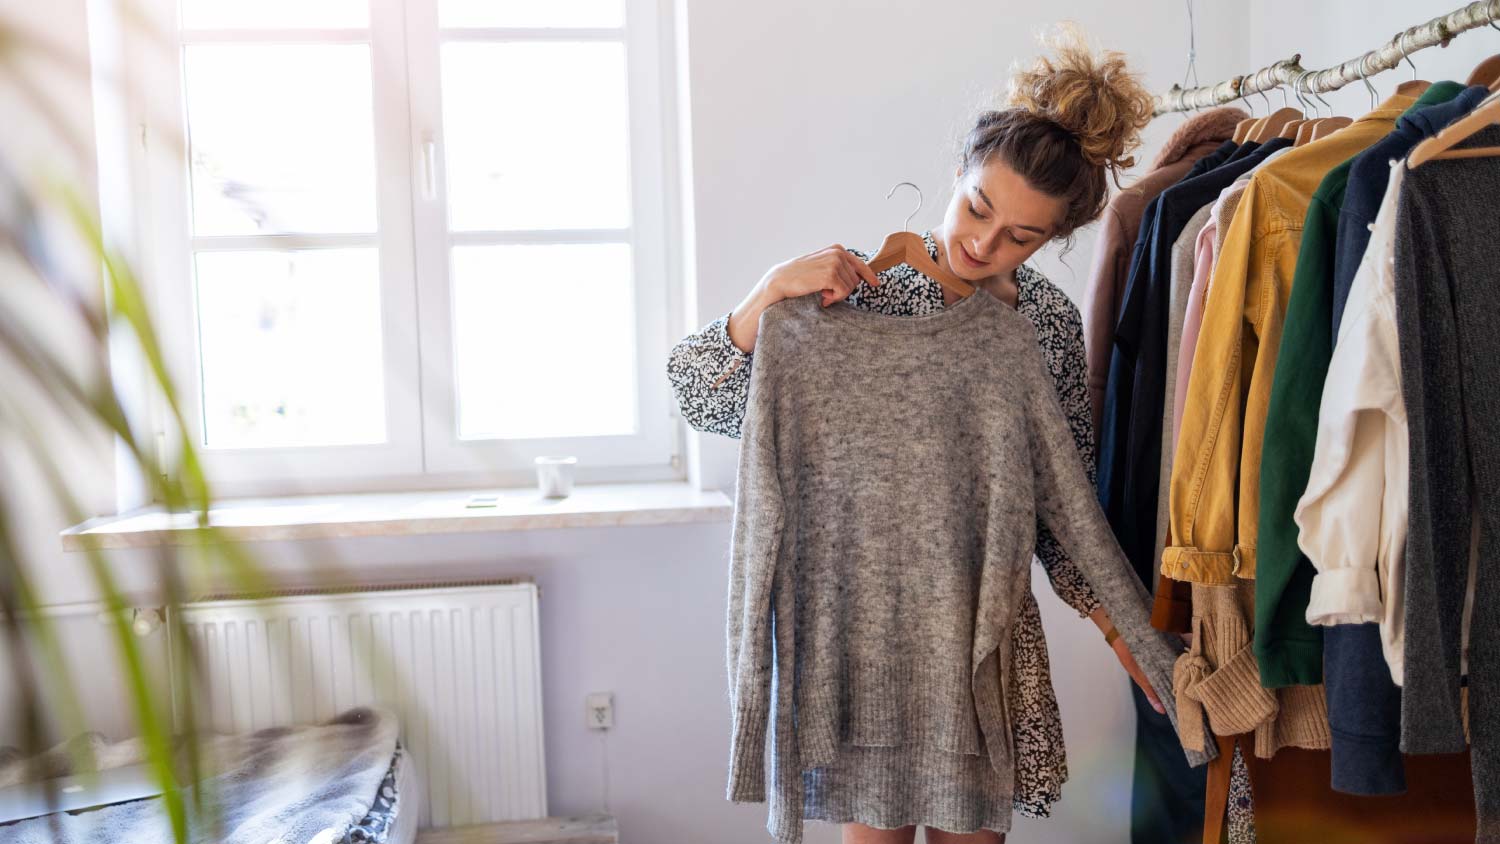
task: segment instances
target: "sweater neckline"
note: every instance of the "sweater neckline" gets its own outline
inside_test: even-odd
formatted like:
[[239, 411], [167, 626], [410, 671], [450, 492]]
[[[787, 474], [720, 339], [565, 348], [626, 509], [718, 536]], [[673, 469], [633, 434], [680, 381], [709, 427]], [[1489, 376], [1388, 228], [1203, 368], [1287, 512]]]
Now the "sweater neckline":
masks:
[[891, 315], [856, 307], [843, 300], [837, 301], [826, 307], [815, 304], [815, 311], [821, 319], [858, 326], [863, 330], [872, 330], [893, 333], [918, 334], [934, 333], [964, 324], [988, 304], [976, 301], [980, 296], [994, 298], [982, 288], [976, 288], [973, 294], [944, 307], [925, 314], [915, 315]]

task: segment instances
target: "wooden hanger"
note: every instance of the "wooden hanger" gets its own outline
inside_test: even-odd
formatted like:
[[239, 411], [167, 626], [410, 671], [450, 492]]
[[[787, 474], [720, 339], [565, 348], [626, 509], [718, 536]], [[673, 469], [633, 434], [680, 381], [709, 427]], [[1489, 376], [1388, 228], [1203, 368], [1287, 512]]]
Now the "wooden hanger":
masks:
[[1301, 118], [1290, 121], [1276, 137], [1291, 140], [1295, 140], [1300, 129], [1307, 121]]
[[1283, 108], [1277, 110], [1267, 117], [1263, 118], [1258, 132], [1252, 134], [1250, 139], [1258, 142], [1263, 143], [1277, 136], [1291, 120], [1302, 119], [1304, 115], [1295, 109], [1291, 108]]
[[1500, 154], [1500, 147], [1478, 147], [1453, 150], [1453, 146], [1484, 128], [1500, 120], [1500, 93], [1500, 80], [1491, 86], [1492, 94], [1462, 118], [1450, 124], [1435, 136], [1418, 144], [1407, 158], [1408, 169], [1414, 169], [1429, 160], [1496, 156]]
[[1354, 120], [1346, 116], [1336, 116], [1318, 121], [1318, 123], [1314, 128], [1310, 140], [1315, 141], [1351, 124]]
[[975, 287], [940, 268], [931, 258], [922, 237], [909, 231], [901, 231], [890, 234], [886, 237], [876, 255], [868, 263], [873, 271], [879, 272], [899, 264], [904, 263], [939, 282], [943, 286], [961, 297], [968, 297], [975, 292]]
[[1243, 144], [1252, 127], [1258, 122], [1258, 118], [1247, 118], [1238, 122], [1232, 139], [1235, 144]]
[[1468, 86], [1479, 85], [1490, 86], [1500, 78], [1500, 54], [1496, 54], [1482, 61], [1471, 73], [1466, 82]]

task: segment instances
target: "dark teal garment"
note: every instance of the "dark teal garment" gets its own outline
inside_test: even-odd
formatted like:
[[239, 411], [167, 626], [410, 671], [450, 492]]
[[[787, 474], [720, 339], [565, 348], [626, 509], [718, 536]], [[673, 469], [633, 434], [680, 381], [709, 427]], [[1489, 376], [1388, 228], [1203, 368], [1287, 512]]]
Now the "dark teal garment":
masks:
[[1263, 441], [1259, 494], [1260, 502], [1256, 555], [1254, 650], [1263, 687], [1321, 684], [1323, 635], [1305, 621], [1314, 569], [1299, 550], [1293, 512], [1308, 482], [1316, 438], [1318, 411], [1332, 347], [1330, 323], [1333, 260], [1338, 218], [1351, 160], [1332, 168], [1313, 195], [1305, 219], [1274, 373]]

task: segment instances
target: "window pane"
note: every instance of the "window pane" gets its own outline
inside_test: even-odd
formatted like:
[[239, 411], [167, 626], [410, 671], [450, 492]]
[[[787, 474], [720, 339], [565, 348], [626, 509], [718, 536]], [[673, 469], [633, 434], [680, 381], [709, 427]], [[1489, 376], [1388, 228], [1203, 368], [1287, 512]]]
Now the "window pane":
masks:
[[624, 25], [624, 0], [551, 0], [542, 3], [519, 0], [442, 0], [439, 7], [439, 25], [443, 27], [617, 27]]
[[202, 28], [332, 28], [366, 27], [369, 23], [367, 0], [253, 0], [182, 0], [182, 26], [189, 29]]
[[628, 125], [624, 45], [619, 43], [466, 43], [445, 43], [442, 54], [444, 124], [451, 227], [455, 230], [492, 230], [627, 227], [630, 223]]
[[379, 267], [376, 248], [290, 251], [204, 252], [195, 256], [206, 444], [213, 448], [379, 443], [385, 441], [385, 425]]
[[194, 229], [196, 235], [236, 235], [278, 233], [359, 233], [376, 231], [374, 134], [368, 45], [204, 45], [185, 48], [185, 64]]
[[636, 428], [636, 349], [631, 247], [627, 244], [564, 244], [455, 247], [452, 251], [456, 371], [459, 400], [459, 436], [463, 438], [527, 438], [631, 434]]

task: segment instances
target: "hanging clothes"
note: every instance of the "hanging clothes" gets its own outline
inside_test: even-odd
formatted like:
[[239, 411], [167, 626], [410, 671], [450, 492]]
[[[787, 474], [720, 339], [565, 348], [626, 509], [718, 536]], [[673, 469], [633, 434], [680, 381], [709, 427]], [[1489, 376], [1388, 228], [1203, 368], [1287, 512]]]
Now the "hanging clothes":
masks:
[[[1171, 534], [1174, 544], [1163, 553], [1162, 572], [1170, 577], [1211, 584], [1256, 577], [1255, 546], [1263, 426], [1283, 314], [1295, 267], [1297, 245], [1308, 202], [1319, 181], [1330, 168], [1388, 131], [1397, 115], [1415, 99], [1398, 95], [1375, 111], [1321, 141], [1291, 150], [1254, 174], [1230, 226], [1221, 260], [1217, 264], [1197, 348], [1171, 481]], [[1275, 683], [1283, 676], [1258, 647], [1262, 679]], [[1266, 612], [1259, 595], [1263, 582], [1257, 578], [1257, 614]]]
[[[1308, 598], [1302, 602], [1308, 624], [1324, 624], [1324, 667], [1333, 735], [1333, 787], [1354, 794], [1399, 794], [1407, 788], [1399, 747], [1400, 691], [1393, 679], [1387, 653], [1399, 648], [1382, 647], [1382, 633], [1399, 636], [1399, 629], [1381, 609], [1381, 594], [1399, 595], [1391, 582], [1371, 593], [1342, 576], [1353, 571], [1337, 559], [1370, 547], [1367, 542], [1385, 536], [1384, 521], [1397, 518], [1403, 523], [1398, 532], [1404, 547], [1404, 489], [1399, 517], [1377, 508], [1363, 512], [1341, 511], [1337, 515], [1356, 519], [1342, 528], [1348, 548], [1324, 546], [1323, 553], [1336, 555], [1333, 575], [1309, 575], [1319, 564], [1304, 554], [1287, 592], [1293, 607], [1306, 587]], [[1317, 390], [1325, 398], [1362, 390], [1379, 391], [1399, 400], [1399, 384], [1382, 386], [1376, 372], [1362, 373], [1371, 383], [1336, 381], [1323, 355], [1323, 323], [1340, 304], [1340, 291], [1353, 285], [1340, 279], [1355, 248], [1369, 258], [1370, 228], [1361, 227], [1361, 238], [1344, 225], [1364, 216], [1363, 210], [1351, 207], [1347, 189], [1339, 211], [1339, 226], [1331, 277], [1308, 286], [1306, 297], [1294, 289], [1277, 377], [1285, 364], [1307, 378], [1327, 369], [1330, 377]], [[1370, 189], [1372, 175], [1390, 179], [1391, 162], [1403, 156], [1423, 137], [1470, 109], [1488, 90], [1475, 85], [1472, 93], [1454, 82], [1437, 82], [1399, 119], [1393, 132], [1353, 159], [1347, 168], [1348, 184], [1363, 203], [1371, 196], [1390, 195], [1384, 187]], [[1339, 598], [1359, 591], [1374, 604], [1354, 608], [1369, 611], [1339, 614]], [[1370, 553], [1357, 570], [1374, 576], [1377, 556]], [[1345, 486], [1333, 495], [1363, 500], [1369, 496]], [[1320, 409], [1310, 414], [1318, 438], [1324, 435]], [[1281, 508], [1265, 501], [1263, 483], [1262, 521]], [[1304, 501], [1313, 489], [1310, 472], [1301, 497]], [[1401, 454], [1398, 478], [1406, 477], [1405, 453]], [[1358, 266], [1370, 272], [1382, 271], [1368, 260]], [[1352, 535], [1360, 529], [1370, 530], [1368, 541]], [[1286, 353], [1298, 337], [1304, 340], [1289, 357]], [[1287, 416], [1298, 417], [1301, 409], [1289, 409]], [[1374, 503], [1379, 504], [1380, 487], [1377, 482]], [[1384, 223], [1394, 226], [1393, 210]], [[1378, 420], [1365, 427], [1384, 428]], [[1332, 313], [1335, 328], [1341, 314]], [[1301, 435], [1288, 428], [1288, 438]], [[1293, 447], [1282, 438], [1279, 447]], [[1400, 437], [1405, 437], [1404, 417]]]
[[[1350, 156], [1327, 171], [1308, 203], [1292, 286], [1287, 302], [1265, 425], [1264, 451], [1277, 457], [1261, 466], [1259, 493], [1258, 601], [1262, 602], [1256, 628], [1258, 651], [1270, 665], [1262, 679], [1273, 685], [1322, 683], [1322, 633], [1305, 622], [1313, 569], [1297, 546], [1293, 511], [1306, 486], [1316, 436], [1318, 403], [1333, 345], [1330, 331], [1339, 215], [1354, 156], [1382, 140], [1394, 127], [1394, 122], [1364, 121], [1361, 133], [1347, 136], [1336, 152]], [[1407, 112], [1453, 98], [1463, 87], [1449, 81], [1434, 84], [1407, 108]]]
[[[1395, 295], [1403, 396], [1408, 421], [1411, 470], [1405, 587], [1404, 682], [1402, 700], [1402, 749], [1409, 753], [1457, 752], [1466, 746], [1461, 690], [1465, 599], [1471, 570], [1475, 576], [1468, 658], [1468, 723], [1480, 841], [1500, 841], [1500, 715], [1496, 708], [1500, 662], [1500, 596], [1494, 563], [1500, 548], [1500, 400], [1500, 336], [1494, 331], [1494, 315], [1500, 312], [1500, 290], [1494, 283], [1494, 248], [1500, 237], [1492, 202], [1500, 193], [1500, 159], [1493, 156], [1430, 161], [1404, 175], [1395, 230]], [[1456, 146], [1500, 146], [1500, 127], [1486, 126]], [[1484, 563], [1470, 569], [1471, 557]]]

